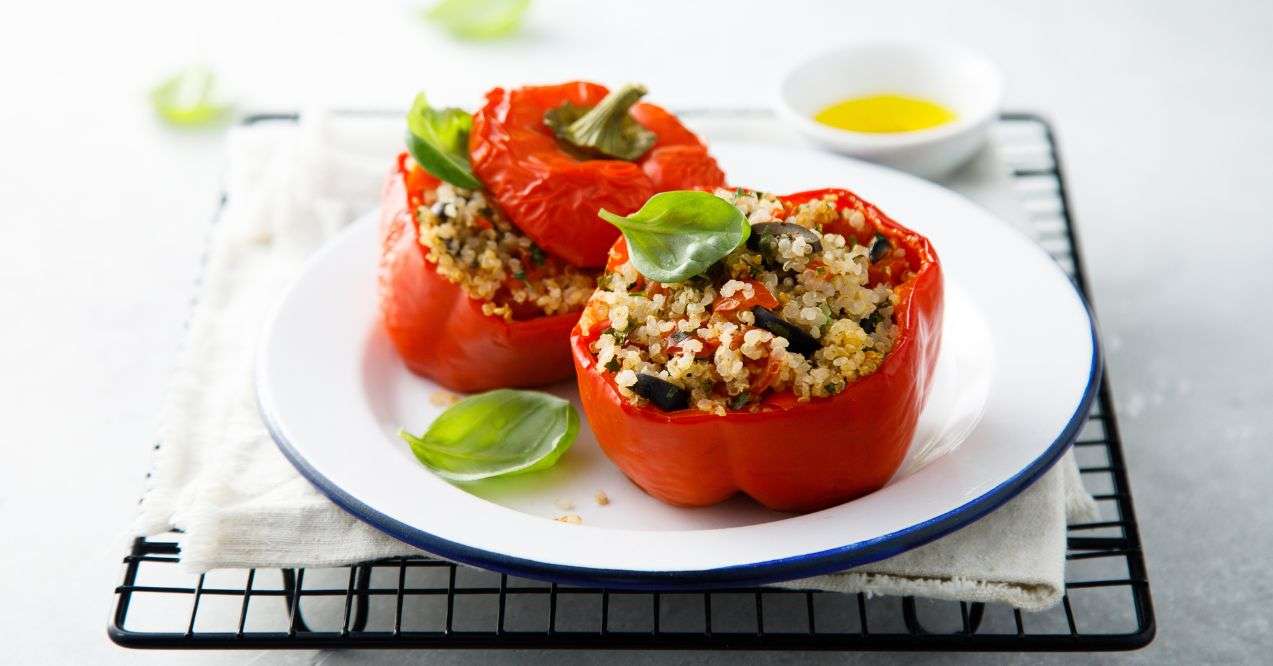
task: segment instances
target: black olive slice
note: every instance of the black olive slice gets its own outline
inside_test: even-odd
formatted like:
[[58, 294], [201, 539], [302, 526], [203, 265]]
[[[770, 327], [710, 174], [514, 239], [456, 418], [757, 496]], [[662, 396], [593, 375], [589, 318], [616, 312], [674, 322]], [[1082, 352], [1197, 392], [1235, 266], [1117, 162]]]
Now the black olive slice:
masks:
[[662, 411], [674, 411], [684, 409], [689, 406], [690, 392], [656, 376], [642, 373], [637, 375], [637, 382], [631, 387], [635, 393], [648, 400]]
[[753, 251], [760, 252], [772, 251], [769, 244], [774, 242], [774, 237], [781, 236], [801, 237], [812, 247], [815, 254], [822, 251], [821, 236], [812, 230], [798, 224], [783, 222], [768, 222], [753, 225], [747, 241], [747, 247]]
[[729, 271], [724, 261], [717, 261], [710, 266], [705, 273], [706, 277], [713, 283], [723, 283], [729, 279]]
[[879, 261], [892, 247], [890, 241], [884, 236], [880, 234], [876, 234], [869, 249], [869, 258], [872, 263]]
[[788, 339], [788, 350], [809, 357], [821, 347], [820, 343], [802, 329], [784, 320], [768, 309], [760, 306], [754, 306], [751, 310], [755, 318], [756, 325], [778, 336]]
[[868, 334], [873, 334], [881, 317], [878, 310], [869, 316], [862, 319], [858, 322], [861, 328]]

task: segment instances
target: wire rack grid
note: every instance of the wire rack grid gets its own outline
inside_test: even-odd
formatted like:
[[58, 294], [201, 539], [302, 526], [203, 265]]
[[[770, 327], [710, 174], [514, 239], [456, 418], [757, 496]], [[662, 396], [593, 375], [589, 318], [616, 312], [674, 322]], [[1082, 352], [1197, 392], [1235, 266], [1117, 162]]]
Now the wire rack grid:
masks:
[[[1098, 399], [1074, 445], [1084, 483], [1100, 505], [1100, 520], [1069, 526], [1066, 570], [1067, 590], [1060, 606], [1033, 614], [1001, 605], [760, 588], [683, 592], [641, 592], [541, 583], [425, 557], [390, 558], [337, 569], [225, 570], [194, 576], [180, 572], [178, 535], [136, 539], [125, 558], [108, 632], [114, 642], [132, 648], [524, 648], [857, 650], [1075, 651], [1136, 649], [1149, 643], [1156, 633], [1151, 598], [1110, 389], [1103, 378]], [[1035, 114], [1005, 113], [993, 132], [997, 149], [1011, 167], [1038, 241], [1085, 293], [1089, 291], [1055, 139], [1050, 124]], [[290, 115], [253, 117], [249, 122], [296, 119]]]

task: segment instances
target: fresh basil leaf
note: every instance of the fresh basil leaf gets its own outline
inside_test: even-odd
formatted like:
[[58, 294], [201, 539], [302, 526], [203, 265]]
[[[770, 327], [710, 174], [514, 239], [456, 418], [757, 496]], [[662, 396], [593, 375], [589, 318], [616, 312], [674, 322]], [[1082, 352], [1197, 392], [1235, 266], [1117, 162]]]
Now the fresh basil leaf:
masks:
[[513, 34], [520, 27], [522, 19], [530, 4], [530, 0], [442, 0], [426, 12], [426, 18], [438, 24], [456, 37], [476, 40], [500, 38]]
[[457, 108], [436, 109], [430, 107], [423, 92], [416, 96], [407, 118], [408, 131], [406, 137], [408, 149], [415, 160], [429, 173], [442, 180], [465, 189], [475, 190], [481, 188], [481, 183], [474, 175], [468, 157], [468, 141], [472, 123], [471, 114]]
[[218, 102], [216, 98], [216, 76], [209, 68], [201, 66], [190, 66], [172, 75], [153, 88], [150, 93], [151, 102], [157, 114], [164, 120], [172, 125], [192, 127], [215, 124], [228, 116], [229, 105]]
[[648, 279], [665, 283], [677, 283], [700, 274], [745, 242], [750, 232], [749, 222], [734, 205], [710, 193], [695, 191], [671, 191], [654, 195], [636, 212], [626, 217], [602, 209], [597, 215], [620, 229], [628, 243], [630, 259], [637, 270]]
[[500, 389], [469, 397], [453, 405], [437, 418], [420, 437], [400, 429], [399, 434], [410, 446], [417, 459], [441, 477], [455, 481], [471, 481], [498, 476], [531, 472], [551, 467], [569, 448], [578, 434], [580, 423], [577, 412], [568, 401], [542, 392]]

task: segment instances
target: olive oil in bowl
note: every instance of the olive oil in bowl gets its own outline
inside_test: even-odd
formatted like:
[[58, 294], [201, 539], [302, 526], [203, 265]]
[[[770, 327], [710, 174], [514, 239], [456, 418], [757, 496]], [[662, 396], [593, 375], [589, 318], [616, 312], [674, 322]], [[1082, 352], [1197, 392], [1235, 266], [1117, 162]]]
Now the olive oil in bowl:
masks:
[[877, 94], [868, 96], [849, 98], [827, 106], [814, 115], [814, 120], [830, 127], [857, 132], [886, 134], [918, 131], [940, 126], [956, 120], [956, 114], [944, 106], [928, 100], [896, 94]]

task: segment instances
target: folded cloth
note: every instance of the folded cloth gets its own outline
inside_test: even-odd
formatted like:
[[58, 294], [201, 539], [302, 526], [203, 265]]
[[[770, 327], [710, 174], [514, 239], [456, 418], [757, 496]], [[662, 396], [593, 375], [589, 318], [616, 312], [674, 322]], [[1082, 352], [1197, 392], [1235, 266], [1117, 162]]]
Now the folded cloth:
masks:
[[[263, 123], [232, 130], [226, 207], [213, 233], [204, 280], [191, 323], [188, 346], [177, 369], [163, 418], [155, 467], [134, 530], [143, 536], [181, 529], [181, 562], [191, 572], [230, 567], [338, 566], [376, 558], [420, 553], [346, 514], [305, 481], [281, 455], [259, 418], [251, 379], [255, 341], [269, 309], [309, 255], [340, 228], [375, 205], [381, 182], [401, 141], [401, 121], [315, 112], [303, 114], [300, 123]], [[1026, 492], [973, 525], [915, 550], [850, 571], [783, 583], [790, 587], [1007, 603], [1027, 610], [1056, 604], [1062, 594], [1066, 520], [1089, 519], [1096, 507], [1082, 485], [1070, 454]], [[995, 197], [992, 208], [1004, 215], [1004, 192], [1011, 192], [1010, 178], [989, 150], [973, 168], [989, 176], [975, 179], [974, 198]], [[732, 127], [761, 138], [773, 130], [772, 121], [750, 120], [754, 127]]]

